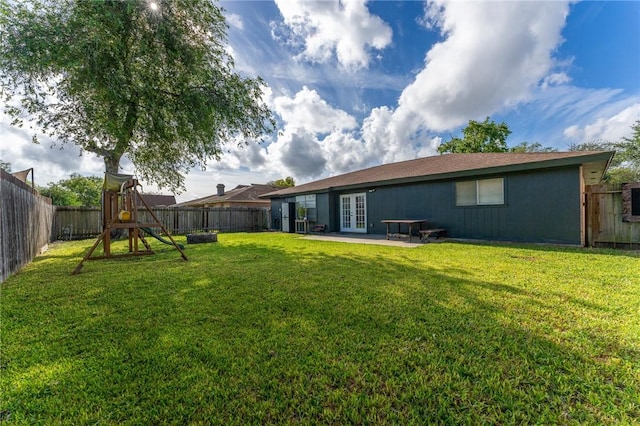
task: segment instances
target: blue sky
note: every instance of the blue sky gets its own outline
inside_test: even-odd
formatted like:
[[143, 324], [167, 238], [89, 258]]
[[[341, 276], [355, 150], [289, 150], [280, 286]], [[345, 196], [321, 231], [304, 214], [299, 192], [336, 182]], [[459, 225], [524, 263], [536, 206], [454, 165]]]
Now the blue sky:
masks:
[[[222, 2], [229, 25], [229, 49], [235, 57], [237, 70], [248, 76], [260, 75], [267, 84], [265, 100], [275, 113], [280, 129], [261, 144], [253, 143], [243, 149], [230, 142], [220, 163], [211, 162], [206, 171], [195, 170], [187, 177], [187, 190], [178, 199], [185, 200], [214, 193], [217, 182], [231, 188], [238, 184], [261, 183], [290, 175], [299, 183], [379, 164], [436, 154], [438, 144], [458, 134], [470, 119], [505, 121], [513, 131], [507, 142], [511, 146], [527, 140], [564, 150], [572, 143], [600, 140], [614, 141], [630, 134], [630, 126], [640, 118], [640, 1], [577, 2], [549, 1], [452, 1], [315, 1], [279, 0]], [[0, 158], [11, 163], [14, 170], [36, 166], [36, 179], [41, 185], [67, 177], [71, 173], [102, 174], [102, 161], [68, 146], [62, 151], [41, 145], [30, 145], [30, 132], [8, 128], [6, 118], [0, 127]], [[125, 172], [135, 172], [130, 163], [125, 163]]]

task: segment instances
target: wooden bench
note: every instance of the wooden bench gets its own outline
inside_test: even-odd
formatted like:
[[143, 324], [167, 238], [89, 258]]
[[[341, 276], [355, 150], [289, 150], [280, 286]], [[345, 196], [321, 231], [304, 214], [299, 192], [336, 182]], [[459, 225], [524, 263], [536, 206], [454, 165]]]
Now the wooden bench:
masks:
[[446, 230], [442, 228], [436, 228], [438, 229], [433, 229], [419, 230], [420, 240], [423, 242], [428, 242], [431, 235], [434, 234], [436, 235], [436, 239], [439, 239], [441, 237], [445, 237], [446, 235]]

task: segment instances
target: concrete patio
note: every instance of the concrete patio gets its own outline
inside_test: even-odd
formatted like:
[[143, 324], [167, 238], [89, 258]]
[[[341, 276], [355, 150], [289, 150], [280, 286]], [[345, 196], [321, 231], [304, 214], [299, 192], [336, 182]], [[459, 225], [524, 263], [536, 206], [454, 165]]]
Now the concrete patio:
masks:
[[[331, 233], [326, 233], [324, 234], [307, 234], [302, 238], [312, 240], [364, 244], [384, 245], [411, 248], [415, 248], [423, 245], [427, 243], [421, 242], [419, 237], [415, 236], [411, 238], [411, 242], [409, 242], [408, 238], [401, 238], [393, 237], [387, 241], [386, 235], [368, 234]], [[447, 239], [435, 239], [431, 238], [428, 243], [445, 241]]]

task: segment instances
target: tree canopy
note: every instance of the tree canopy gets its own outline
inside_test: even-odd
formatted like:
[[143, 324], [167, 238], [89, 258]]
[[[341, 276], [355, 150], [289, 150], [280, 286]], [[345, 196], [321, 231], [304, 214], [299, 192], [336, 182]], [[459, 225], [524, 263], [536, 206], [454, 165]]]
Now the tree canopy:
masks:
[[295, 181], [293, 177], [289, 176], [285, 177], [287, 178], [280, 179], [276, 179], [278, 180], [268, 182], [268, 186], [269, 185], [279, 188], [284, 188], [295, 187]]
[[511, 131], [506, 123], [503, 122], [499, 124], [487, 117], [484, 122], [478, 122], [471, 119], [467, 126], [462, 130], [463, 134], [463, 138], [455, 137], [439, 146], [438, 153], [465, 153], [488, 152], [507, 152], [508, 148], [506, 142], [507, 137], [511, 134]]
[[[631, 137], [623, 137], [621, 142], [618, 142], [615, 146], [620, 152], [620, 159], [623, 163], [627, 163], [638, 172], [638, 176], [640, 176], [640, 120], [638, 120], [631, 126], [632, 132]], [[640, 181], [640, 177], [636, 180]]]
[[632, 132], [630, 137], [623, 137], [621, 141], [615, 142], [604, 142], [600, 141], [594, 142], [587, 142], [579, 144], [573, 144], [569, 147], [569, 151], [615, 150], [616, 152], [608, 170], [603, 179], [607, 183], [617, 184], [633, 182], [640, 182], [640, 120], [637, 120], [631, 127]]
[[67, 179], [63, 179], [56, 183], [51, 183], [46, 187], [38, 188], [39, 192], [43, 195], [52, 199], [52, 204], [59, 206], [86, 206], [99, 207], [101, 204], [101, 199], [103, 184], [103, 178], [96, 176], [85, 177], [78, 174], [73, 174]]
[[557, 152], [557, 149], [550, 147], [544, 147], [541, 143], [537, 142], [532, 143], [526, 142], [521, 142], [521, 143], [510, 148], [508, 151], [517, 153], [519, 152], [523, 153], [532, 152]]
[[0, 169], [6, 170], [5, 171], [10, 173], [11, 171], [11, 165], [9, 162], [5, 162], [1, 160], [0, 161]]
[[226, 51], [226, 24], [221, 9], [208, 0], [164, 1], [130, 0], [126, 1], [38, 0], [23, 2], [0, 0], [0, 81], [3, 98], [14, 125], [21, 125], [24, 119], [35, 120], [40, 130], [62, 144], [71, 143], [104, 158], [106, 172], [118, 172], [121, 159], [125, 155], [132, 161], [141, 178], [172, 190], [184, 188], [184, 175], [194, 166], [205, 167], [208, 159], [220, 160], [222, 144], [238, 140], [245, 143], [275, 129], [272, 113], [262, 101], [263, 81], [259, 78], [246, 78], [235, 72], [233, 59]]

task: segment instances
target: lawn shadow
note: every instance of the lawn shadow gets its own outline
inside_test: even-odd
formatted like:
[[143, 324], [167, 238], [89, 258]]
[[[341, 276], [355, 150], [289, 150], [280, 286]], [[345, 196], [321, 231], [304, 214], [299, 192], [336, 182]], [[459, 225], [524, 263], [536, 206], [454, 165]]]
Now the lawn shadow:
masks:
[[584, 247], [573, 245], [557, 245], [541, 243], [525, 243], [501, 241], [488, 241], [474, 240], [450, 239], [449, 242], [453, 244], [461, 244], [471, 246], [483, 246], [481, 247], [492, 246], [545, 252], [568, 253], [572, 253], [588, 255], [640, 258], [640, 250], [629, 250], [606, 248]]
[[[81, 387], [89, 420], [119, 421], [141, 419], [150, 422], [202, 422], [271, 423], [275, 422], [380, 423], [596, 423], [638, 418], [640, 411], [633, 404], [633, 371], [616, 369], [615, 360], [638, 361], [640, 357], [635, 348], [618, 344], [585, 325], [570, 322], [566, 327], [583, 327], [577, 331], [589, 336], [576, 347], [573, 340], [552, 330], [558, 317], [574, 318], [574, 311], [599, 316], [599, 309], [570, 296], [562, 306], [553, 306], [541, 295], [511, 284], [480, 280], [464, 268], [441, 270], [416, 264], [416, 257], [396, 248], [345, 248], [344, 244], [297, 241], [286, 246], [269, 241], [224, 243], [192, 247], [189, 262], [174, 262], [169, 253], [129, 262], [138, 266], [134, 281], [127, 272], [110, 274], [109, 291], [81, 294], [69, 304], [60, 299], [52, 306], [33, 307], [31, 344], [49, 348], [44, 355], [29, 347], [27, 356], [11, 350], [9, 357], [31, 356], [33, 366], [73, 363], [74, 370], [62, 372], [56, 380], [67, 387], [47, 391], [51, 383], [10, 391], [9, 410], [29, 414], [29, 402], [38, 396], [59, 410], [59, 419], [71, 418], [70, 402], [78, 399], [74, 390]], [[89, 278], [77, 278], [74, 284], [90, 288]], [[109, 265], [94, 270], [109, 274]], [[602, 358], [592, 358], [591, 353], [603, 353]]]

